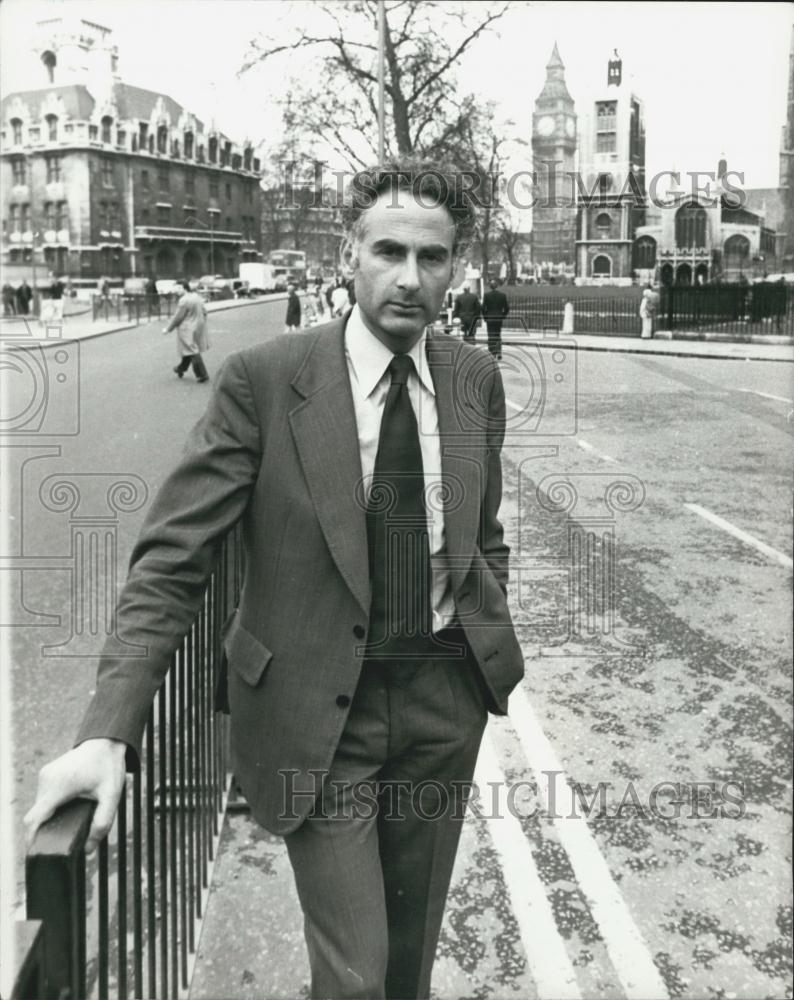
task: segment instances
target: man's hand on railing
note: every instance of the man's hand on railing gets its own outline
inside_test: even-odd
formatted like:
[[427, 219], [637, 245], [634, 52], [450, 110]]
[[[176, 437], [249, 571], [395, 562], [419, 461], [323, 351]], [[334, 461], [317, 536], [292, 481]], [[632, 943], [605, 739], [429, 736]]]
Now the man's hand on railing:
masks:
[[42, 767], [39, 773], [36, 801], [24, 818], [27, 829], [27, 845], [29, 849], [39, 827], [50, 818], [61, 805], [76, 798], [88, 798], [97, 803], [85, 848], [86, 853], [92, 853], [111, 828], [125, 782], [125, 762], [126, 744], [114, 739], [97, 738], [87, 740]]

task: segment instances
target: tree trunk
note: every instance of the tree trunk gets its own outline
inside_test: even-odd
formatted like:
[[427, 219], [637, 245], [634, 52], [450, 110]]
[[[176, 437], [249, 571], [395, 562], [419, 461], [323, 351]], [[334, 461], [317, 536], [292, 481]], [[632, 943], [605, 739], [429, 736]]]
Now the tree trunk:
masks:
[[384, 21], [385, 53], [386, 69], [388, 73], [388, 81], [386, 85], [386, 89], [392, 100], [392, 114], [394, 134], [397, 146], [398, 154], [403, 155], [410, 154], [413, 149], [410, 133], [410, 124], [408, 106], [401, 88], [401, 73], [399, 63], [394, 50], [385, 8], [383, 15]]

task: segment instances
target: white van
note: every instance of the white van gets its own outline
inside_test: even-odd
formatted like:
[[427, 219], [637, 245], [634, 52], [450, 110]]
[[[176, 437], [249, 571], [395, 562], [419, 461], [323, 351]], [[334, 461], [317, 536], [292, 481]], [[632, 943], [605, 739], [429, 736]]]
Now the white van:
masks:
[[286, 281], [282, 275], [277, 274], [277, 269], [270, 265], [256, 262], [244, 262], [239, 265], [239, 277], [242, 282], [246, 283], [251, 295], [262, 294], [277, 291], [282, 291], [286, 289]]

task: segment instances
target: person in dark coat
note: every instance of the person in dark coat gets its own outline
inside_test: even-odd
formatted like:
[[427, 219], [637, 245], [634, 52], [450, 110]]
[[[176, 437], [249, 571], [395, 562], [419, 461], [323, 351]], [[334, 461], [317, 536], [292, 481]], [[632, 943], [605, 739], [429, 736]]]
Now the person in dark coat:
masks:
[[452, 318], [459, 318], [464, 341], [475, 341], [476, 327], [481, 315], [481, 305], [477, 296], [466, 285], [463, 292], [456, 299]]
[[498, 287], [498, 283], [491, 279], [489, 291], [484, 294], [482, 307], [483, 315], [486, 324], [488, 339], [488, 349], [495, 358], [501, 359], [502, 355], [501, 335], [503, 322], [509, 312], [508, 298]]
[[15, 289], [9, 283], [5, 283], [2, 288], [2, 296], [4, 316], [12, 316], [16, 315], [16, 296]]
[[301, 303], [296, 291], [296, 287], [294, 283], [288, 283], [288, 301], [285, 322], [285, 333], [296, 332], [301, 328]]
[[16, 289], [17, 306], [17, 310], [20, 315], [28, 315], [30, 307], [30, 302], [33, 296], [33, 291], [24, 278], [22, 284]]

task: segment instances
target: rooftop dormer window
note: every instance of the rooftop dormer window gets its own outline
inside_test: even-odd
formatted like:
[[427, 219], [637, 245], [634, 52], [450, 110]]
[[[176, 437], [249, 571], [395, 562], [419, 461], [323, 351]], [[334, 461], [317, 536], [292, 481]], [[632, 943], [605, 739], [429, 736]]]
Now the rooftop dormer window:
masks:
[[56, 115], [51, 114], [46, 116], [45, 120], [47, 125], [48, 141], [52, 142], [57, 141], [58, 135], [58, 119]]
[[13, 118], [10, 123], [12, 130], [12, 141], [14, 145], [22, 145], [22, 121], [18, 118]]

